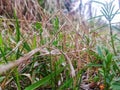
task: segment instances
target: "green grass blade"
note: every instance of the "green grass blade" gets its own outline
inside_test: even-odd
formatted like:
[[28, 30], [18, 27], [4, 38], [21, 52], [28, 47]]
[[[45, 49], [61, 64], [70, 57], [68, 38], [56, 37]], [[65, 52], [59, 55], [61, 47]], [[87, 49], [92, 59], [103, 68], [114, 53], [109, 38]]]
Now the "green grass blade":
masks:
[[0, 51], [5, 62], [6, 63], [8, 63], [7, 58], [6, 60], [5, 54], [2, 48], [0, 48]]
[[20, 79], [19, 73], [17, 69], [18, 68], [15, 68], [14, 72], [15, 76], [14, 74], [13, 78], [15, 81], [17, 85], [17, 89], [20, 90], [21, 90]]
[[37, 39], [36, 35], [34, 35], [33, 42], [33, 46], [32, 47], [33, 49], [37, 47]]
[[103, 57], [103, 54], [100, 47], [98, 45], [97, 49], [98, 53], [101, 58]]
[[20, 40], [20, 27], [19, 23], [16, 12], [14, 9], [14, 15], [16, 23], [16, 40], [17, 38], [16, 42], [19, 42]]
[[[20, 27], [19, 22], [17, 16], [16, 10], [14, 10], [14, 16], [16, 23], [16, 42], [18, 43], [20, 40], [21, 33], [20, 32]], [[17, 70], [15, 70], [14, 74], [15, 72], [15, 78], [14, 79], [17, 85], [18, 90], [21, 90], [20, 83], [19, 74]], [[20, 56], [20, 52], [21, 53], [19, 48], [18, 47], [16, 54], [16, 58], [17, 60]]]
[[66, 87], [70, 87], [70, 83], [71, 85], [73, 81], [73, 78], [71, 78], [65, 82], [62, 86], [60, 86], [58, 90], [65, 90]]
[[0, 35], [0, 47], [4, 46], [3, 45], [3, 41], [1, 33]]
[[32, 50], [31, 49], [28, 43], [26, 42], [24, 42], [23, 46], [28, 52]]
[[94, 64], [91, 63], [86, 66], [91, 67], [102, 67], [102, 65], [100, 64], [96, 64], [92, 63]]
[[64, 70], [64, 68], [60, 68], [60, 69], [56, 71], [57, 73], [54, 72], [50, 74], [44, 78], [29, 86], [24, 89], [27, 90], [34, 90], [39, 87], [48, 83], [51, 83], [49, 82], [51, 79], [51, 74], [54, 78], [55, 74], [58, 75]]

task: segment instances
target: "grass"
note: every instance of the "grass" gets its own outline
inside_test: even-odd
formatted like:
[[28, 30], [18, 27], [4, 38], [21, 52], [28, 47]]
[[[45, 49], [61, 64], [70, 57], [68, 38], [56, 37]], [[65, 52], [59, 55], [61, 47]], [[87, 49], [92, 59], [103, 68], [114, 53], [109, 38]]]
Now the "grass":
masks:
[[[119, 55], [119, 50], [120, 52], [119, 43], [120, 42], [119, 35], [119, 31], [114, 31], [119, 28], [112, 24], [111, 21], [119, 11], [113, 12], [114, 6], [112, 6], [112, 2], [103, 4], [105, 3], [96, 2], [103, 5], [102, 10], [103, 15], [109, 23], [105, 22], [94, 17], [88, 21], [81, 18], [76, 19], [72, 17], [66, 15], [60, 10], [54, 9], [52, 13], [48, 10], [53, 8], [53, 5], [49, 5], [50, 8], [47, 10], [43, 9], [47, 7], [45, 7], [44, 2], [40, 1], [39, 2], [30, 0], [29, 2], [26, 0], [20, 0], [20, 2], [24, 4], [22, 6], [28, 7], [25, 13], [22, 7], [14, 2], [9, 4], [13, 6], [18, 6], [10, 8], [13, 9], [13, 15], [10, 14], [9, 9], [6, 9], [7, 14], [2, 15], [0, 18], [0, 60], [0, 87], [4, 90], [41, 90], [43, 89], [64, 90], [68, 89], [73, 90], [87, 89], [112, 90], [119, 90], [120, 88], [119, 81], [120, 83], [119, 70], [120, 72], [119, 64], [120, 66]], [[26, 6], [25, 2], [33, 5], [31, 6]], [[33, 12], [29, 13], [29, 8]]]

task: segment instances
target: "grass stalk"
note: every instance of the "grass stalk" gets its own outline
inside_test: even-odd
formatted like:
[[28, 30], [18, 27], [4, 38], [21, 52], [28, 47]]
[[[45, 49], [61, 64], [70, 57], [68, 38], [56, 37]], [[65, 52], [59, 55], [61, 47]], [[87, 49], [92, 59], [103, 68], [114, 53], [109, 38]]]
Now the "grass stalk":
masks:
[[111, 21], [109, 21], [109, 26], [110, 32], [111, 42], [114, 54], [117, 55], [115, 48], [114, 40], [113, 35], [112, 26], [111, 25]]

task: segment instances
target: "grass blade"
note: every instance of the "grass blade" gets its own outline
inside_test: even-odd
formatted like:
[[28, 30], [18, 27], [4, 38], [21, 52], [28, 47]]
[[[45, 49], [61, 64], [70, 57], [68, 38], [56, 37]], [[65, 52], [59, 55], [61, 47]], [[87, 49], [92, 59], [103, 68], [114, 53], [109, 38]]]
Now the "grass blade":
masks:
[[34, 90], [39, 87], [46, 84], [47, 83], [51, 83], [49, 82], [51, 79], [51, 74], [54, 78], [55, 74], [58, 75], [65, 69], [63, 68], [59, 68], [61, 69], [57, 70], [57, 73], [54, 72], [50, 74], [44, 78], [29, 86], [24, 89], [27, 90]]
[[14, 15], [16, 23], [16, 40], [17, 38], [16, 42], [19, 42], [20, 40], [20, 27], [19, 23], [16, 12], [14, 9]]

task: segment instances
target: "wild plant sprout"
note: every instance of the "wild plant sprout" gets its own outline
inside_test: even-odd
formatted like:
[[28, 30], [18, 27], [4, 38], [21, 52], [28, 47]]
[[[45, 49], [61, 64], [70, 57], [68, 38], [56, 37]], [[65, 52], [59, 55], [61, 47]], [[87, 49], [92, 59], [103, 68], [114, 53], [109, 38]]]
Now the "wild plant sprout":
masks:
[[115, 47], [113, 35], [112, 27], [112, 23], [111, 23], [116, 14], [118, 13], [119, 9], [115, 11], [115, 5], [113, 5], [114, 0], [111, 0], [113, 1], [102, 3], [103, 2], [94, 1], [92, 1], [102, 5], [101, 10], [102, 15], [103, 15], [108, 22], [110, 34], [112, 47], [113, 49], [114, 54], [117, 55], [117, 53], [115, 49]]

